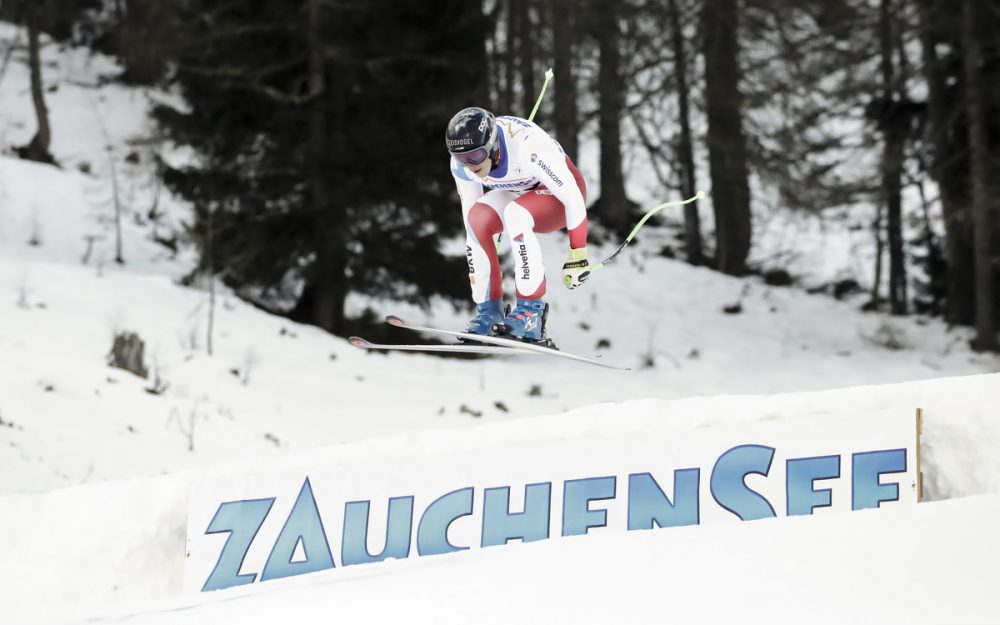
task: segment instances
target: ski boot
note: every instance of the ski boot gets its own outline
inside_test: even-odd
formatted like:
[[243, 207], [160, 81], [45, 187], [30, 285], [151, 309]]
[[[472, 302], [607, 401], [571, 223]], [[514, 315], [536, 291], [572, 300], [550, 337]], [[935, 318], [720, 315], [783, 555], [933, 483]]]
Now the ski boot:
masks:
[[477, 305], [477, 314], [467, 325], [465, 331], [469, 333], [488, 336], [494, 334], [494, 326], [499, 323], [502, 323], [504, 318], [502, 300], [498, 298]]
[[548, 305], [541, 300], [530, 300], [518, 298], [516, 307], [510, 311], [504, 320], [493, 327], [497, 335], [513, 338], [523, 341], [541, 344], [552, 348], [556, 348], [551, 340], [546, 337], [545, 328], [548, 310]]

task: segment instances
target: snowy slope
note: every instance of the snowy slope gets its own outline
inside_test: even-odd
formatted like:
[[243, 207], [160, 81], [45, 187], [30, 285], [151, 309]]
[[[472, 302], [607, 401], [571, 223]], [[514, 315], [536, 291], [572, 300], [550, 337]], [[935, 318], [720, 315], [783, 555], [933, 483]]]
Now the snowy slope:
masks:
[[[556, 593], [599, 597], [587, 563], [636, 572], [604, 577], [621, 619], [594, 602], [586, 613], [616, 621], [647, 620], [677, 600], [679, 613], [725, 616], [750, 591], [770, 598], [757, 606], [787, 605], [792, 615], [817, 595], [803, 569], [817, 574], [815, 587], [838, 586], [823, 575], [858, 575], [903, 604], [918, 582], [939, 584], [945, 601], [907, 603], [916, 622], [936, 616], [952, 601], [970, 606], [968, 622], [998, 606], [979, 592], [981, 580], [999, 581], [985, 563], [1000, 554], [984, 526], [998, 507], [1000, 468], [991, 452], [1000, 443], [995, 412], [1000, 384], [996, 374], [804, 394], [809, 391], [1000, 371], [1000, 359], [967, 350], [968, 333], [931, 320], [863, 314], [852, 304], [716, 274], [657, 256], [667, 236], [653, 230], [583, 289], [568, 293], [552, 279], [564, 243], [549, 236], [551, 333], [561, 346], [634, 367], [629, 373], [534, 357], [465, 361], [420, 355], [362, 353], [341, 339], [270, 316], [223, 292], [217, 307], [213, 355], [207, 353], [208, 292], [177, 285], [177, 278], [191, 269], [192, 253], [182, 247], [178, 254], [155, 242], [185, 220], [185, 206], [155, 186], [148, 108], [162, 94], [97, 83], [117, 70], [110, 59], [47, 44], [43, 53], [58, 169], [0, 155], [0, 505], [0, 623], [62, 615], [71, 622], [85, 613], [142, 622], [199, 622], [263, 617], [296, 604], [303, 614], [343, 609], [360, 616], [372, 598], [410, 589], [409, 602], [377, 606], [402, 617], [405, 607], [443, 604], [440, 584], [448, 583], [449, 617], [495, 605], [502, 592], [523, 596], [534, 620], [565, 621], [584, 612], [536, 590], [546, 583]], [[925, 451], [928, 495], [935, 500], [980, 495], [883, 515], [766, 522], [733, 528], [608, 537], [578, 545], [572, 541], [424, 561], [382, 563], [332, 578], [289, 580], [255, 591], [237, 590], [209, 597], [178, 597], [183, 562], [185, 509], [189, 485], [208, 474], [260, 463], [301, 467], [315, 457], [390, 458], [522, 441], [663, 431], [768, 419], [777, 409], [830, 414], [913, 407], [928, 409]], [[26, 144], [34, 129], [23, 50], [18, 51], [0, 85], [0, 145]], [[145, 340], [151, 379], [145, 380], [105, 365], [113, 333], [134, 330]], [[355, 314], [365, 307], [444, 327], [460, 327], [468, 315], [441, 301], [428, 310], [357, 297], [348, 301]], [[719, 586], [737, 597], [731, 604], [707, 594], [723, 563], [749, 567], [774, 544], [773, 587], [800, 591], [792, 600], [769, 589], [772, 579], [720, 579]], [[123, 266], [115, 263], [113, 165], [123, 211]], [[846, 621], [858, 605], [886, 606], [870, 593], [829, 613]], [[806, 544], [820, 549], [833, 574], [801, 556]], [[655, 597], [623, 603], [629, 583]], [[0, 22], [0, 48], [23, 34]], [[677, 588], [672, 597], [655, 596], [661, 579]], [[477, 621], [500, 620], [502, 612], [489, 612]], [[163, 215], [155, 222], [148, 215], [154, 204]], [[702, 601], [718, 612], [694, 612]], [[878, 576], [889, 565], [898, 577]], [[740, 314], [723, 312], [739, 302]]]
[[[598, 622], [613, 609], [631, 618], [654, 614], [665, 599], [648, 585], [663, 580], [681, 611], [718, 610], [720, 618], [738, 608], [712, 599], [720, 591], [746, 598], [761, 623], [776, 616], [765, 607], [787, 601], [789, 622], [824, 594], [854, 593], [814, 608], [834, 621], [865, 610], [877, 613], [899, 608], [918, 622], [932, 622], [949, 608], [969, 617], [997, 610], [991, 589], [1000, 581], [994, 565], [1000, 549], [993, 527], [1000, 502], [1000, 462], [991, 451], [1000, 446], [1000, 374], [818, 392], [765, 396], [719, 396], [668, 401], [646, 400], [586, 407], [560, 415], [418, 434], [405, 434], [285, 455], [263, 463], [257, 460], [160, 477], [79, 486], [36, 495], [11, 495], [0, 498], [0, 549], [13, 565], [0, 569], [0, 621], [62, 615], [98, 615], [110, 621], [131, 616], [142, 622], [194, 623], [215, 618], [265, 623], [281, 610], [319, 614], [342, 604], [347, 615], [363, 615], [373, 597], [400, 592], [406, 601], [378, 604], [386, 619], [412, 612], [416, 622], [438, 622], [427, 601], [450, 602], [443, 622], [456, 622], [477, 605], [492, 605], [514, 594], [532, 607], [539, 620], [562, 622], [564, 608], [582, 622]], [[706, 428], [833, 415], [906, 413], [918, 406], [925, 408], [923, 447], [927, 497], [937, 503], [865, 512], [588, 537], [586, 541], [562, 539], [500, 549], [369, 565], [209, 594], [181, 595], [188, 486], [213, 474], [312, 466], [319, 462], [391, 462], [405, 468], [409, 459], [568, 440], [605, 440], [626, 436], [675, 437]], [[607, 596], [609, 605], [576, 605], [551, 598], [577, 595], [577, 587], [594, 590], [579, 596]], [[917, 603], [919, 588], [936, 588], [935, 599]], [[486, 613], [483, 621], [502, 620], [503, 613]], [[58, 571], [32, 563], [58, 563]]]
[[[207, 355], [208, 293], [175, 285], [174, 277], [186, 268], [140, 226], [125, 228], [126, 266], [95, 257], [83, 263], [85, 232], [108, 234], [108, 226], [87, 217], [91, 208], [79, 190], [84, 175], [0, 157], [0, 180], [6, 181], [0, 256], [0, 350], [0, 419], [15, 426], [0, 430], [0, 442], [14, 451], [0, 457], [0, 470], [13, 477], [0, 487], [3, 492], [35, 491], [93, 480], [147, 475], [254, 454], [263, 455], [392, 433], [551, 414], [592, 403], [637, 398], [805, 390], [997, 370], [997, 359], [968, 352], [966, 331], [948, 332], [940, 322], [862, 314], [849, 304], [725, 276], [647, 254], [656, 242], [638, 244], [628, 257], [579, 291], [551, 290], [553, 337], [567, 349], [602, 353], [606, 359], [636, 368], [630, 374], [532, 357], [467, 362], [420, 355], [362, 353], [339, 339], [261, 312], [230, 296], [221, 296], [216, 317], [213, 355]], [[156, 384], [104, 366], [115, 331], [134, 330], [146, 341], [148, 366], [167, 388], [160, 396], [145, 392]], [[464, 316], [443, 303], [428, 311], [355, 297], [350, 304], [357, 311], [364, 306], [447, 327], [460, 327]], [[37, 215], [41, 235], [39, 245], [30, 244]], [[742, 313], [727, 315], [722, 308], [740, 302]], [[550, 237], [553, 258], [561, 243]], [[395, 334], [402, 343], [410, 338], [402, 329]]]
[[[600, 352], [608, 360], [636, 367], [634, 372], [609, 372], [593, 367], [531, 356], [470, 362], [428, 356], [367, 354], [317, 330], [264, 314], [232, 297], [222, 297], [217, 311], [214, 355], [206, 354], [207, 295], [201, 290], [179, 287], [166, 275], [143, 275], [112, 264], [103, 267], [33, 259], [26, 254], [47, 250], [29, 247], [22, 256], [0, 257], [0, 309], [4, 322], [0, 328], [0, 418], [17, 427], [0, 429], [0, 443], [16, 451], [0, 457], [0, 470], [16, 478], [3, 482], [3, 492], [34, 491], [91, 480], [148, 475], [255, 454], [262, 455], [386, 434], [550, 414], [594, 403], [638, 398], [806, 390], [996, 370], [996, 359], [969, 353], [964, 332], [949, 333], [938, 323], [860, 314], [850, 305], [785, 289], [773, 289], [660, 258], [644, 260], [645, 272], [629, 272], [626, 265], [607, 272], [582, 292], [553, 291], [552, 335], [567, 349]], [[148, 364], [168, 387], [160, 396], [146, 392], [154, 383], [105, 366], [114, 331], [136, 331], [146, 342]], [[445, 304], [428, 313], [383, 302], [373, 304], [377, 309], [453, 328], [462, 320]], [[745, 291], [739, 316], [721, 312]], [[3, 159], [0, 169], [24, 169], [23, 164]], [[888, 338], [903, 344], [894, 351], [878, 344]], [[601, 337], [611, 342], [610, 348], [595, 348]], [[16, 213], [19, 205], [5, 205], [5, 212]], [[651, 353], [655, 367], [642, 368]], [[6, 252], [20, 255], [15, 243]], [[60, 222], [51, 222], [54, 237]]]

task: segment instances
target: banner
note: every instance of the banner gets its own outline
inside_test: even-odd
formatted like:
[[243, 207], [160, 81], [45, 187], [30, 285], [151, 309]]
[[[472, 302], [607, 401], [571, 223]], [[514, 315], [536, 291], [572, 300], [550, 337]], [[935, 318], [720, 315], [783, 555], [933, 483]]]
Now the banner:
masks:
[[918, 427], [914, 415], [868, 415], [796, 419], [653, 434], [639, 431], [607, 437], [470, 449], [439, 456], [383, 458], [369, 462], [317, 464], [306, 471], [265, 472], [216, 478], [194, 488], [189, 511], [186, 587], [194, 591], [208, 591], [393, 558], [421, 557], [503, 545], [512, 541], [537, 541], [610, 532], [666, 530], [673, 527], [878, 508], [918, 501]]

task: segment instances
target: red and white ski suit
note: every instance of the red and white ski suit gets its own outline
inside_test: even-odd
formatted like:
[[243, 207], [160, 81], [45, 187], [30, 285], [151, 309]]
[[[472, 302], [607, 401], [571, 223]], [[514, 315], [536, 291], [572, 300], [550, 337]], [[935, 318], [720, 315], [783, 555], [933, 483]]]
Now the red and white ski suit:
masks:
[[579, 171], [557, 142], [536, 124], [517, 117], [501, 116], [496, 118], [501, 160], [485, 179], [478, 178], [452, 159], [450, 165], [460, 195], [467, 236], [467, 255], [473, 299], [477, 304], [502, 297], [502, 279], [494, 236], [505, 232], [514, 258], [517, 296], [523, 299], [540, 299], [546, 292], [545, 269], [536, 233], [547, 233], [568, 227], [571, 248], [582, 248], [587, 242], [586, 185]]

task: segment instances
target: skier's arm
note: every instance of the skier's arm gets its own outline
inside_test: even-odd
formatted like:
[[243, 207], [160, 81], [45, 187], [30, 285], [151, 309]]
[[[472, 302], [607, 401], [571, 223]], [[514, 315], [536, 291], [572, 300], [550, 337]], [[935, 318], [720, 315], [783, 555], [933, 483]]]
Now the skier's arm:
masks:
[[463, 212], [466, 218], [471, 208], [484, 194], [483, 185], [475, 180], [464, 168], [452, 160], [451, 163], [451, 169], [460, 199]]
[[567, 158], [555, 142], [547, 137], [548, 141], [543, 142], [532, 152], [531, 165], [534, 174], [564, 206], [567, 227], [569, 234], [569, 248], [567, 257], [562, 269], [563, 284], [570, 289], [578, 288], [586, 281], [590, 274], [589, 262], [587, 256], [587, 234], [588, 224], [585, 201], [579, 185], [567, 163]]

